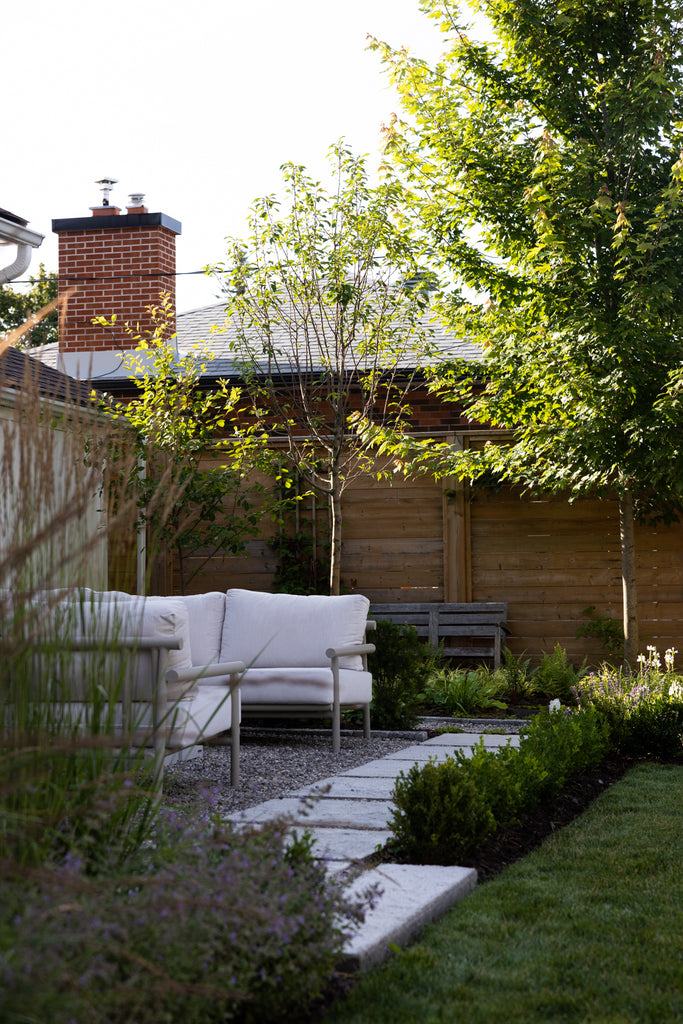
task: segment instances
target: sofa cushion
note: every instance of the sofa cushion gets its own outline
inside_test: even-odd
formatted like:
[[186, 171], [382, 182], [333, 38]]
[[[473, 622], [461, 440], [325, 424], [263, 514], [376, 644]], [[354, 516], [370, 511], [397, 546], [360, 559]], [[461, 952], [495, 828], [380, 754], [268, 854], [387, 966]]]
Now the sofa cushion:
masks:
[[[232, 728], [231, 697], [229, 689], [220, 694], [215, 688], [207, 688], [200, 684], [197, 689], [193, 700], [180, 700], [169, 704], [167, 715], [164, 726], [169, 729], [167, 744], [169, 748], [188, 746], [208, 736], [215, 736]], [[134, 708], [136, 726], [140, 728], [150, 728], [152, 724], [152, 713], [149, 705], [139, 705]]]
[[[182, 642], [182, 648], [168, 651], [168, 667], [181, 671], [193, 667], [187, 606], [182, 598], [162, 597], [140, 597], [110, 592], [90, 594], [86, 600], [61, 605], [61, 613], [68, 615], [68, 629], [75, 637], [91, 640], [108, 640], [114, 643], [117, 636], [178, 637]], [[152, 658], [148, 651], [136, 651], [131, 656], [131, 676], [136, 694], [151, 698], [154, 682], [152, 675]], [[168, 687], [168, 700], [174, 700], [193, 695], [196, 684], [178, 683]]]
[[[195, 595], [185, 595], [181, 597], [169, 597], [157, 596], [145, 598], [149, 601], [183, 601], [187, 609], [189, 629], [189, 652], [192, 665], [198, 666], [216, 663], [219, 658], [225, 607], [225, 592], [209, 592]], [[116, 591], [109, 591], [96, 595], [102, 600], [118, 602], [122, 601], [141, 600], [133, 595]]]
[[204, 594], [186, 595], [182, 598], [187, 608], [188, 612], [191, 658], [193, 666], [199, 666], [217, 663], [220, 654], [225, 607], [225, 592], [209, 592]]
[[[370, 600], [361, 595], [323, 596], [305, 596], [232, 589], [227, 592], [220, 661], [239, 660], [254, 668], [282, 667], [287, 668], [329, 666], [330, 662], [325, 653], [328, 648], [363, 643]], [[360, 655], [340, 659], [340, 666], [362, 670]]]

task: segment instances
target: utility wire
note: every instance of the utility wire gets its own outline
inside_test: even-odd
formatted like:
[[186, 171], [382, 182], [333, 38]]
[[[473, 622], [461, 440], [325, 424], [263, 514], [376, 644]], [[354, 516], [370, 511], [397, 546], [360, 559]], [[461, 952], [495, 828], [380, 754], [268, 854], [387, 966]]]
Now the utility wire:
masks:
[[65, 277], [48, 271], [44, 276], [31, 279], [14, 279], [8, 284], [27, 284], [34, 285], [49, 278], [56, 277], [58, 281], [63, 280], [70, 282], [87, 282], [121, 280], [137, 278], [177, 277], [205, 274], [203, 270], [181, 272], [151, 272], [145, 273], [141, 272], [125, 274], [104, 276], [85, 276], [69, 275]]

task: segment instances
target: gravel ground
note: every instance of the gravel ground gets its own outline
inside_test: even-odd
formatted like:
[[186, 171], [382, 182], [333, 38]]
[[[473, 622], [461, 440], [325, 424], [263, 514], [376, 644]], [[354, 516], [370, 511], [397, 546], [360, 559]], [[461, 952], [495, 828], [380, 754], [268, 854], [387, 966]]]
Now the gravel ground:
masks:
[[481, 733], [487, 731], [508, 734], [518, 734], [527, 721], [523, 719], [511, 719], [477, 718], [473, 719], [440, 717], [422, 717], [419, 722], [423, 728], [430, 730], [437, 730], [441, 728], [455, 728], [465, 732]]
[[164, 797], [172, 805], [196, 806], [207, 802], [210, 794], [212, 808], [219, 812], [234, 812], [283, 795], [302, 786], [316, 782], [399, 750], [425, 739], [426, 733], [375, 734], [367, 741], [360, 732], [343, 732], [340, 754], [332, 754], [330, 731], [254, 731], [243, 729], [241, 738], [240, 785], [233, 790], [230, 786], [230, 749], [221, 747], [205, 748], [203, 755], [183, 764], [167, 767], [164, 779]]

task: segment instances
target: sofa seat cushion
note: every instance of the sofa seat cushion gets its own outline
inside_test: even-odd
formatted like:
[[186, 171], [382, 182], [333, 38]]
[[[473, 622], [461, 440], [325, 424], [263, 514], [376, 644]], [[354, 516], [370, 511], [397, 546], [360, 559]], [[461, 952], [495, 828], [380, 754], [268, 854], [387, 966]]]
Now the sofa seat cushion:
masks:
[[[207, 688], [199, 683], [191, 700], [181, 699], [169, 704], [165, 724], [170, 730], [166, 747], [186, 747], [200, 741], [207, 736], [215, 736], [230, 729], [232, 724], [231, 705], [231, 694], [227, 686], [222, 692], [213, 687]], [[136, 713], [135, 721], [140, 727], [151, 728], [152, 714], [150, 705], [134, 705]]]
[[[220, 661], [239, 660], [254, 668], [311, 668], [329, 666], [326, 649], [363, 643], [370, 600], [361, 595], [345, 595], [332, 597], [279, 594], [234, 589], [227, 591]], [[361, 656], [352, 656], [340, 660], [341, 667], [362, 670]]]
[[[227, 687], [221, 694], [214, 688], [207, 689], [200, 684], [191, 699], [180, 699], [169, 703], [164, 723], [169, 730], [167, 745], [171, 747], [188, 746], [200, 741], [203, 736], [213, 736], [229, 730], [232, 724], [231, 703], [231, 693]], [[90, 733], [95, 722], [102, 733], [111, 732], [115, 735], [121, 735], [123, 730], [122, 704], [100, 706], [95, 714], [92, 702], [69, 702], [60, 705], [60, 716], [71, 728]], [[151, 730], [153, 723], [152, 703], [134, 701], [131, 710], [133, 730]], [[153, 740], [150, 734], [147, 745], [152, 746]]]
[[[281, 668], [249, 668], [242, 678], [240, 690], [242, 704], [313, 704], [330, 705], [333, 699], [332, 669], [316, 668], [285, 669]], [[339, 676], [340, 704], [367, 704], [372, 698], [372, 675], [367, 672], [340, 668]]]

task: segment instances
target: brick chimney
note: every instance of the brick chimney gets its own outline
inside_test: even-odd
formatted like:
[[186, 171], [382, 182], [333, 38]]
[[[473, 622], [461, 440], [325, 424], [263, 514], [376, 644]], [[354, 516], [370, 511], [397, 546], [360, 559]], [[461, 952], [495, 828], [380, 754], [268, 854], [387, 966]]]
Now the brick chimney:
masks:
[[[52, 230], [59, 235], [59, 296], [66, 299], [60, 306], [58, 368], [76, 377], [94, 379], [127, 375], [121, 368], [121, 352], [135, 347], [135, 342], [124, 331], [124, 322], [139, 323], [141, 332], [152, 329], [146, 307], [158, 303], [160, 292], [169, 292], [175, 305], [176, 236], [181, 233], [181, 223], [161, 213], [149, 213], [140, 193], [131, 194], [125, 215], [118, 207], [109, 205], [109, 195], [115, 179], [102, 179], [103, 205], [91, 207], [92, 216], [52, 220]], [[114, 313], [118, 316], [115, 327], [108, 329], [93, 325], [92, 319], [102, 315], [108, 318]]]

